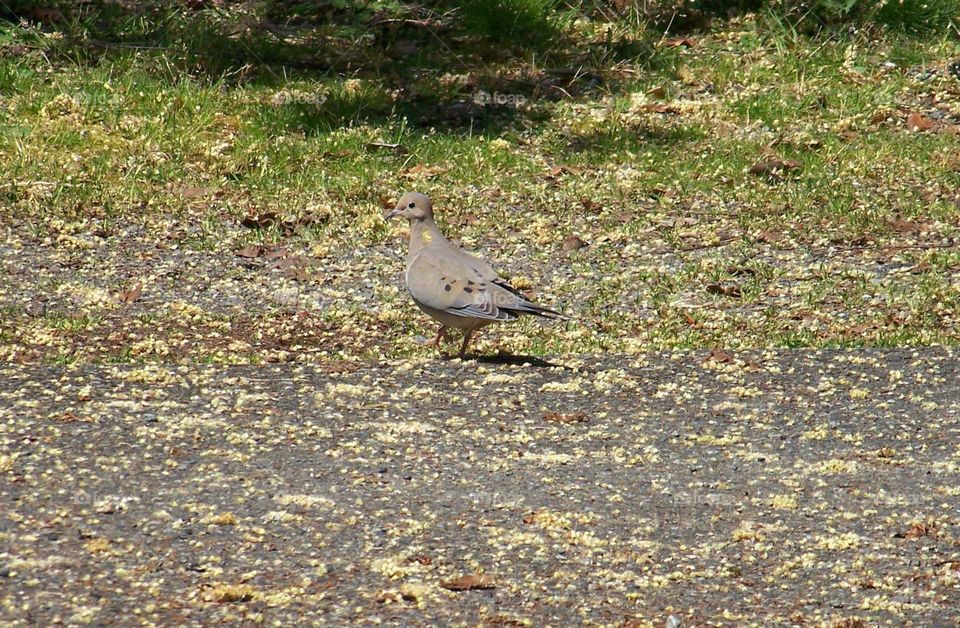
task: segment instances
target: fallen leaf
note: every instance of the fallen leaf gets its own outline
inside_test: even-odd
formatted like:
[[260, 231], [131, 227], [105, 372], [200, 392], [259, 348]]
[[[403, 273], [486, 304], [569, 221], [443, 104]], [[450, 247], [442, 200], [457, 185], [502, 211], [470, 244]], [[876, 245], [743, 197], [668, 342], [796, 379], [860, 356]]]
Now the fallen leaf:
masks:
[[485, 590], [496, 588], [496, 583], [494, 577], [489, 574], [470, 574], [451, 580], [441, 582], [441, 587], [453, 591]]
[[394, 604], [398, 603], [403, 599], [400, 591], [390, 590], [388, 591], [383, 591], [377, 595], [374, 599], [377, 603], [386, 604]]
[[377, 150], [386, 150], [393, 151], [399, 154], [406, 154], [408, 151], [402, 144], [398, 143], [376, 142], [369, 142], [365, 144], [365, 148], [372, 151]]
[[33, 7], [30, 12], [34, 19], [41, 22], [46, 22], [50, 23], [63, 21], [64, 17], [60, 10], [56, 8], [51, 8]]
[[580, 199], [580, 203], [585, 210], [591, 212], [596, 212], [602, 210], [602, 204], [585, 197]]
[[658, 99], [663, 99], [666, 95], [666, 89], [662, 86], [658, 86], [653, 88], [652, 88], [646, 92], [647, 95]]
[[708, 293], [729, 297], [738, 298], [742, 296], [742, 292], [739, 286], [733, 285], [725, 285], [718, 283], [712, 283], [707, 285], [706, 289]]
[[905, 532], [895, 534], [895, 538], [903, 538], [911, 540], [926, 536], [930, 536], [936, 531], [933, 527], [922, 524], [915, 523]]
[[724, 351], [715, 349], [711, 350], [705, 361], [710, 361], [723, 364], [730, 363], [734, 361], [734, 359], [732, 355]]
[[662, 47], [680, 47], [689, 48], [695, 46], [696, 42], [692, 38], [686, 37], [678, 37], [676, 38], [671, 38], [667, 39], [662, 42]]
[[56, 416], [54, 420], [64, 423], [81, 422], [87, 423], [91, 423], [95, 422], [94, 419], [86, 417], [81, 418], [71, 411], [67, 411], [61, 415]]
[[302, 259], [298, 256], [277, 258], [277, 261], [273, 264], [275, 268], [282, 270], [286, 270], [293, 267], [303, 267]]
[[455, 224], [460, 225], [471, 225], [477, 223], [478, 217], [474, 212], [468, 212], [460, 216], [457, 220]]
[[669, 216], [657, 223], [658, 227], [670, 229], [675, 228], [680, 228], [695, 225], [699, 223], [699, 219], [692, 217], [685, 217]]
[[567, 252], [577, 250], [586, 246], [588, 244], [582, 239], [575, 235], [570, 235], [563, 240], [562, 247], [562, 251]]
[[885, 122], [889, 120], [893, 114], [889, 111], [885, 110], [876, 112], [872, 117], [870, 121], [870, 125], [878, 126]]
[[259, 256], [263, 251], [263, 247], [256, 245], [249, 245], [242, 248], [236, 252], [237, 256], [245, 258], [255, 258]]
[[555, 178], [565, 174], [579, 174], [583, 172], [584, 168], [578, 166], [562, 165], [556, 165], [550, 168], [548, 176], [552, 178]]
[[219, 189], [212, 187], [201, 187], [185, 186], [178, 190], [181, 197], [186, 198], [200, 198], [216, 195]]
[[546, 421], [565, 424], [587, 422], [587, 415], [583, 412], [578, 412], [566, 414], [551, 412], [545, 414], [543, 417]]
[[908, 130], [914, 132], [923, 132], [933, 129], [936, 123], [930, 119], [917, 112], [912, 112], [907, 116], [906, 125]]
[[268, 213], [246, 216], [241, 221], [241, 225], [247, 228], [265, 228], [271, 226], [277, 222], [279, 216], [274, 212], [266, 212]]
[[391, 210], [395, 208], [396, 204], [396, 200], [386, 196], [382, 195], [378, 197], [378, 201], [380, 206], [382, 210]]
[[757, 241], [773, 244], [780, 241], [784, 238], [784, 233], [781, 231], [772, 229], [768, 229], [760, 232], [757, 237]]
[[916, 234], [920, 232], [922, 227], [919, 223], [912, 221], [899, 218], [894, 220], [889, 221], [888, 225], [891, 230], [897, 233], [905, 235]]
[[286, 258], [289, 254], [287, 250], [281, 247], [277, 247], [270, 250], [264, 256], [265, 260], [270, 261]]
[[301, 267], [292, 267], [284, 270], [284, 276], [296, 280], [294, 281], [302, 282], [308, 280], [308, 275], [305, 269]]
[[292, 218], [282, 218], [275, 212], [267, 212], [262, 214], [247, 216], [241, 220], [241, 225], [247, 228], [256, 229], [261, 229], [271, 227], [276, 225], [284, 235], [291, 235], [299, 228], [308, 227], [325, 223], [328, 219], [327, 216], [312, 214], [307, 214]]
[[423, 178], [431, 178], [436, 175], [446, 171], [446, 167], [440, 166], [426, 166], [422, 164], [418, 164], [406, 170], [402, 175], [403, 177], [408, 179]]
[[121, 290], [118, 294], [118, 298], [120, 302], [125, 304], [134, 302], [140, 297], [142, 290], [142, 283], [138, 282], [129, 288]]
[[222, 603], [244, 602], [253, 599], [254, 593], [254, 589], [248, 585], [237, 585], [219, 584], [214, 586], [204, 593], [204, 599], [210, 601]]
[[645, 112], [652, 113], [672, 114], [676, 115], [681, 113], [680, 109], [674, 105], [662, 103], [649, 103], [641, 106], [640, 110]]
[[799, 161], [791, 159], [785, 160], [775, 158], [755, 163], [749, 170], [749, 173], [755, 175], [765, 175], [777, 177], [789, 171], [801, 169], [802, 165]]

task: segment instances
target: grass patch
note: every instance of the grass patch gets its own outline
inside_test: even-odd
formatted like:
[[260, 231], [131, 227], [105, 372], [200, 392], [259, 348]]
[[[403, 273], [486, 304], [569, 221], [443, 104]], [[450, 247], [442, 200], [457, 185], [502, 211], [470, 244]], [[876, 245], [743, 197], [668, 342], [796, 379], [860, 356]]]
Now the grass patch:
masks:
[[[615, 16], [602, 7], [543, 29], [536, 20], [560, 19], [569, 8], [530, 1], [490, 16], [527, 15], [508, 23], [471, 24], [469, 14], [391, 5], [371, 14], [350, 3], [324, 17], [312, 3], [281, 24], [268, 12], [249, 15], [168, 8], [161, 20], [124, 12], [106, 27], [89, 12], [60, 25], [6, 23], [0, 31], [0, 156], [8, 174], [0, 190], [0, 222], [10, 236], [2, 252], [17, 265], [5, 269], [0, 302], [0, 358], [21, 360], [266, 362], [299, 359], [317, 361], [427, 354], [433, 326], [414, 309], [403, 289], [404, 229], [381, 221], [383, 206], [407, 189], [431, 193], [442, 228], [469, 248], [481, 250], [505, 275], [576, 318], [576, 322], [541, 328], [529, 319], [479, 335], [479, 350], [539, 353], [785, 346], [880, 346], [958, 342], [957, 240], [960, 229], [960, 84], [947, 68], [960, 49], [950, 34], [890, 28], [812, 32], [764, 11], [718, 19], [683, 43], [646, 30], [648, 18]], [[523, 43], [530, 27], [548, 36], [540, 43]], [[129, 303], [120, 297], [137, 282], [143, 294]], [[522, 40], [515, 50], [496, 44], [512, 37]], [[257, 27], [230, 31], [242, 17]], [[910, 130], [911, 113], [928, 127]]]

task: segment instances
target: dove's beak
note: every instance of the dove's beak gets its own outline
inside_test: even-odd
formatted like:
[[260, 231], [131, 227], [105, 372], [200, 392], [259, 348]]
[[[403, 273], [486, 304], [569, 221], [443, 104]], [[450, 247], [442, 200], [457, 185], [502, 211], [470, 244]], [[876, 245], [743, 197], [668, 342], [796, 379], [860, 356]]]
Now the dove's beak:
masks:
[[402, 207], [397, 207], [384, 214], [384, 220], [388, 221], [394, 218], [400, 214], [402, 210]]

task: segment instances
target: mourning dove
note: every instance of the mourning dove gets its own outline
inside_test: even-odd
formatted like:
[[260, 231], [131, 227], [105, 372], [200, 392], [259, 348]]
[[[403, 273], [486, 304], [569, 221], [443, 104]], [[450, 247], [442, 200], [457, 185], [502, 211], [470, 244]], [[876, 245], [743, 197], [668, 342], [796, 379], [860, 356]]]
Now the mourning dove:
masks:
[[409, 219], [410, 235], [406, 272], [406, 284], [413, 299], [420, 309], [439, 322], [441, 326], [434, 341], [437, 346], [446, 335], [447, 328], [461, 329], [465, 335], [458, 355], [463, 358], [474, 330], [494, 322], [512, 320], [524, 313], [553, 319], [565, 318], [558, 312], [533, 303], [502, 279], [487, 263], [455, 246], [441, 233], [434, 219], [431, 200], [424, 194], [411, 192], [403, 195], [394, 209], [384, 215], [387, 220], [400, 216]]

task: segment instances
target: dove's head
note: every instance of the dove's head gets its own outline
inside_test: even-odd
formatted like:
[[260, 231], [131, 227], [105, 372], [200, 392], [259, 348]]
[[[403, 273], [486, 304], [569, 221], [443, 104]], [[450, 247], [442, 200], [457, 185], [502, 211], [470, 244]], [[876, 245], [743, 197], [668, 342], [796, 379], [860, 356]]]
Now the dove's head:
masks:
[[384, 217], [388, 220], [398, 216], [401, 216], [411, 221], [417, 221], [432, 218], [433, 212], [431, 200], [424, 194], [417, 192], [408, 192], [400, 198], [395, 208], [387, 213]]

